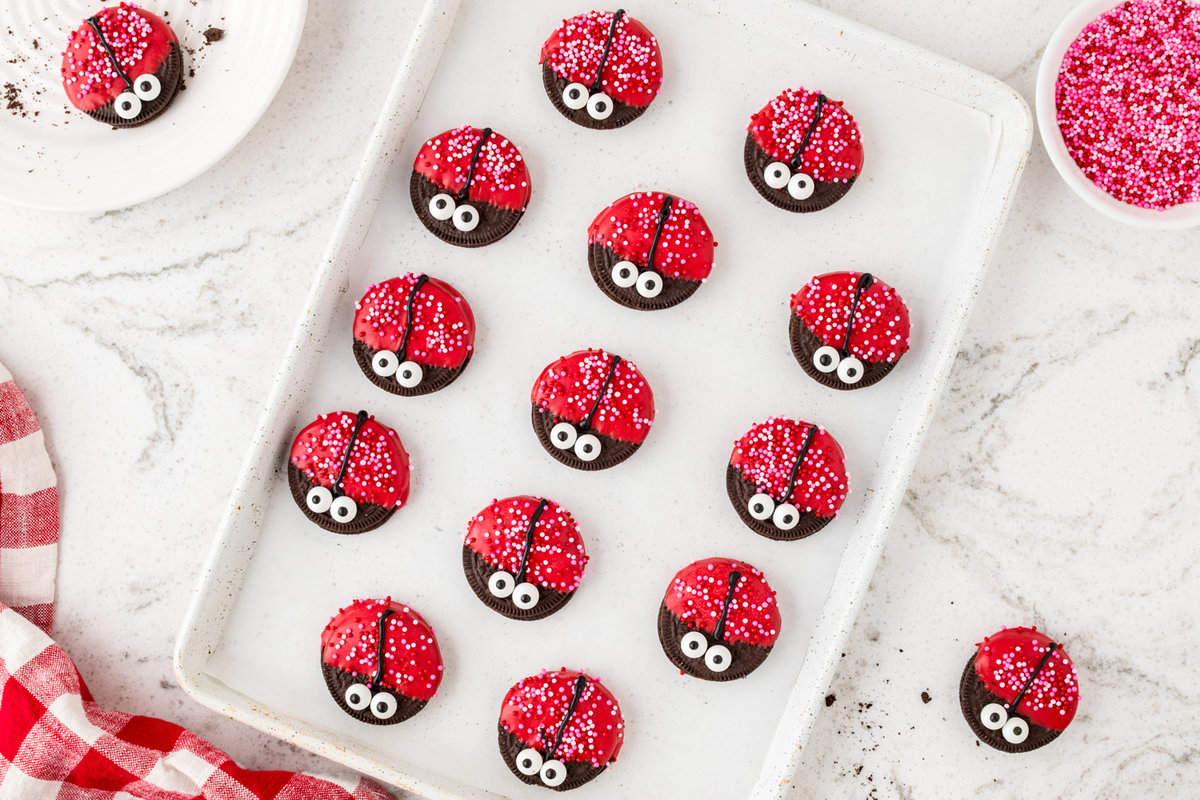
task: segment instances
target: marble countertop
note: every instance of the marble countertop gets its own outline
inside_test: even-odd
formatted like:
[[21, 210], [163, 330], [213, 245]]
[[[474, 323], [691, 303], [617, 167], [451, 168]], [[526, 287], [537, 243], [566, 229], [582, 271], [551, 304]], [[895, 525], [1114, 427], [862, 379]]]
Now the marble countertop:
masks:
[[[1200, 232], [1148, 233], [1117, 227], [1069, 193], [1036, 143], [942, 402], [874, 582], [796, 779], [796, 797], [1127, 797], [1200, 795], [1200, 701], [1196, 659], [1185, 647], [1197, 640], [1200, 597], [1195, 520], [1200, 513]], [[84, 217], [3, 208], [0, 218], [0, 353], [42, 418], [61, 485], [63, 534], [55, 635], [76, 659], [97, 700], [132, 712], [167, 717], [206, 735], [248, 767], [334, 770], [335, 766], [207, 711], [176, 686], [170, 661], [176, 631], [295, 317], [391, 75], [365, 43], [382, 42], [399, 6], [378, 0], [353, 5], [314, 0], [293, 72], [262, 122], [224, 162], [183, 189], [132, 209]], [[1021, 757], [977, 747], [958, 709], [956, 682], [975, 641], [1005, 624], [1037, 624], [1065, 642], [1079, 670], [1082, 699], [1076, 722], [1054, 745]], [[1041, 46], [1075, 0], [984, 2], [821, 0], [818, 4], [999, 76], [1030, 100]]]

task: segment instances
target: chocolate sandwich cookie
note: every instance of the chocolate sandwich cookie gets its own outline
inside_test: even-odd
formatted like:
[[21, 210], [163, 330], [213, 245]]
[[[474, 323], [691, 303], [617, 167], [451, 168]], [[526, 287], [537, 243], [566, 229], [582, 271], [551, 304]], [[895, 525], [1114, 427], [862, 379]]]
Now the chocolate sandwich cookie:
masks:
[[632, 362], [597, 348], [575, 352], [556, 360], [546, 367], [535, 381], [531, 394], [533, 428], [544, 449], [557, 460], [573, 468], [592, 471], [615, 466], [631, 456], [641, 445], [648, 434], [654, 418], [654, 402], [650, 386]]
[[766, 659], [779, 635], [781, 622], [775, 593], [759, 570], [743, 562], [725, 558], [709, 558], [692, 563], [678, 572], [668, 586], [658, 614], [658, 629], [660, 642], [667, 657], [683, 673], [710, 681], [727, 681], [745, 677]]
[[289, 485], [295, 502], [309, 519], [324, 529], [340, 534], [356, 534], [372, 530], [383, 524], [408, 499], [410, 468], [409, 457], [395, 431], [377, 422], [365, 411], [354, 413], [341, 411], [321, 415], [298, 434], [291, 447], [288, 468]]
[[376, 385], [393, 394], [411, 396], [434, 392], [452, 383], [466, 367], [473, 353], [475, 322], [470, 306], [458, 291], [445, 282], [424, 274], [408, 274], [370, 286], [357, 305], [353, 329], [353, 347], [356, 360], [364, 375]]
[[751, 118], [744, 148], [744, 162], [748, 178], [762, 197], [777, 207], [792, 212], [810, 212], [824, 209], [843, 197], [861, 174], [863, 163], [863, 147], [858, 125], [840, 101], [828, 99], [824, 94], [799, 88], [784, 90]]
[[828, 387], [847, 390], [867, 387], [883, 379], [910, 347], [910, 323], [908, 309], [897, 291], [869, 273], [837, 272], [816, 276], [791, 297], [789, 337], [793, 354], [809, 377]]
[[599, 213], [588, 228], [588, 262], [593, 279], [606, 295], [621, 305], [640, 310], [662, 309], [677, 305], [692, 295], [712, 271], [716, 243], [703, 217], [693, 203], [662, 192], [636, 192], [623, 197]]
[[435, 694], [443, 677], [443, 664], [434, 631], [415, 610], [390, 598], [358, 600], [337, 612], [321, 633], [321, 668], [329, 693], [344, 712], [360, 721], [377, 725], [389, 725], [402, 722], [420, 711]]
[[540, 60], [545, 91], [557, 110], [569, 120], [590, 129], [612, 129], [624, 126], [643, 114], [658, 93], [662, 83], [662, 59], [657, 40], [641, 23], [621, 10], [615, 12], [591, 11], [564, 20], [543, 44]]
[[1071, 722], [1076, 712], [1079, 694], [1075, 668], [1062, 646], [1034, 628], [1017, 627], [1003, 629], [977, 645], [977, 652], [966, 664], [960, 683], [959, 693], [961, 709], [970, 727], [981, 741], [999, 750], [1012, 753], [1034, 750], [1056, 739]]
[[410, 183], [410, 196], [417, 215], [428, 230], [443, 241], [463, 247], [483, 246], [501, 239], [515, 227], [524, 213], [531, 195], [530, 176], [520, 151], [510, 140], [489, 128], [462, 127], [441, 133], [424, 143], [415, 160]]
[[523, 620], [538, 620], [553, 614], [569, 601], [580, 584], [588, 558], [577, 524], [569, 512], [548, 499], [524, 495], [494, 501], [471, 519], [462, 552], [464, 572], [471, 588], [484, 604], [506, 617]]
[[735, 442], [727, 470], [727, 493], [741, 520], [755, 532], [772, 539], [789, 541], [807, 537], [817, 532], [834, 519], [848, 494], [848, 481], [842, 448], [830, 433], [814, 424], [782, 417], [773, 417], [754, 426]]
[[161, 17], [128, 3], [122, 3], [118, 6], [105, 8], [87, 19], [70, 34], [62, 55], [61, 72], [64, 89], [71, 104], [98, 121], [116, 128], [138, 127], [159, 115], [173, 100], [180, 86], [183, 74], [181, 48], [175, 33]]
[[599, 680], [578, 671], [562, 668], [522, 679], [510, 688], [503, 699], [498, 726], [500, 752], [504, 762], [518, 779], [530, 785], [540, 785], [559, 791], [574, 789], [595, 778], [616, 760], [623, 742], [624, 720], [618, 701]]

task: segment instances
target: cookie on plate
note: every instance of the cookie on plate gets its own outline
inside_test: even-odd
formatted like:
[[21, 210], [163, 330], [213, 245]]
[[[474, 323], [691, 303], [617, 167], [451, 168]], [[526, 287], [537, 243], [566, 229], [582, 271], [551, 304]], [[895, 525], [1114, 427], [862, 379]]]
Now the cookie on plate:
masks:
[[910, 319], [907, 307], [897, 290], [870, 274], [845, 271], [815, 276], [791, 297], [789, 336], [793, 355], [808, 375], [827, 387], [846, 390], [865, 388], [878, 382], [891, 372], [910, 345]]
[[843, 197], [861, 174], [863, 163], [862, 139], [857, 123], [840, 101], [830, 100], [822, 93], [799, 89], [786, 89], [751, 117], [744, 148], [744, 163], [749, 180], [762, 197], [777, 207], [792, 212], [810, 212], [824, 209]]
[[644, 442], [654, 418], [654, 402], [650, 386], [632, 362], [598, 349], [576, 351], [547, 365], [535, 382], [531, 394], [533, 428], [544, 449], [558, 461], [574, 468], [591, 471], [615, 466], [630, 457]]
[[1076, 712], [1079, 694], [1075, 668], [1062, 646], [1034, 627], [1004, 628], [978, 644], [976, 653], [967, 662], [960, 682], [959, 693], [961, 709], [969, 725], [979, 739], [994, 748], [1010, 753], [1025, 752], [1044, 746], [1059, 736], [1071, 722]]
[[415, 610], [390, 598], [358, 600], [337, 612], [321, 633], [321, 668], [329, 692], [340, 708], [355, 719], [375, 725], [390, 725], [406, 720], [421, 710], [436, 693], [443, 676], [443, 664], [434, 631]]
[[463, 372], [474, 352], [475, 322], [469, 303], [450, 284], [424, 274], [410, 273], [370, 286], [357, 304], [353, 327], [353, 348], [356, 360], [364, 375], [380, 388], [397, 395], [412, 396], [434, 392], [450, 384]]
[[428, 230], [443, 241], [463, 247], [483, 246], [501, 239], [513, 229], [522, 217], [531, 196], [530, 176], [520, 151], [510, 140], [489, 128], [464, 126], [440, 134], [426, 141], [416, 157], [410, 183], [410, 196], [417, 216]]
[[662, 82], [662, 59], [657, 40], [645, 26], [621, 9], [615, 12], [591, 11], [564, 20], [543, 44], [540, 60], [545, 91], [557, 110], [569, 120], [590, 129], [614, 129], [624, 126], [643, 114], [658, 93]]
[[289, 486], [295, 502], [310, 520], [324, 529], [340, 534], [358, 534], [377, 528], [408, 500], [410, 467], [408, 455], [395, 431], [374, 420], [366, 411], [353, 412], [341, 411], [321, 415], [298, 433], [291, 447], [288, 465]]
[[540, 785], [559, 791], [574, 789], [595, 778], [616, 760], [623, 742], [624, 722], [618, 701], [600, 681], [579, 671], [564, 669], [547, 671], [522, 679], [509, 689], [503, 700], [498, 725], [499, 749], [504, 762], [517, 778], [530, 785]]
[[727, 558], [709, 558], [692, 563], [678, 572], [668, 586], [658, 614], [658, 629], [660, 642], [668, 658], [682, 673], [712, 681], [727, 681], [744, 677], [761, 665], [769, 654], [780, 633], [781, 620], [775, 593], [761, 572], [751, 565]]
[[124, 128], [142, 125], [157, 116], [169, 106], [181, 84], [183, 73], [181, 49], [175, 33], [161, 17], [128, 3], [106, 8], [87, 19], [70, 34], [62, 55], [61, 72], [64, 89], [71, 104], [98, 121], [116, 128]]
[[471, 588], [483, 603], [499, 613], [512, 619], [529, 620], [542, 619], [562, 608], [571, 598], [581, 582], [588, 558], [578, 526], [569, 512], [548, 499], [522, 495], [494, 501], [471, 519], [462, 552], [464, 572]]
[[662, 309], [677, 305], [692, 295], [712, 271], [716, 243], [708, 226], [695, 205], [681, 198], [660, 192], [635, 192], [619, 199], [599, 213], [588, 228], [588, 258], [591, 274], [597, 285], [609, 298], [626, 307], [642, 310]]
[[727, 493], [742, 521], [755, 532], [772, 539], [791, 541], [812, 535], [832, 521], [841, 507], [848, 493], [848, 481], [842, 448], [830, 433], [814, 424], [782, 417], [773, 417], [754, 426], [735, 442], [727, 470]]

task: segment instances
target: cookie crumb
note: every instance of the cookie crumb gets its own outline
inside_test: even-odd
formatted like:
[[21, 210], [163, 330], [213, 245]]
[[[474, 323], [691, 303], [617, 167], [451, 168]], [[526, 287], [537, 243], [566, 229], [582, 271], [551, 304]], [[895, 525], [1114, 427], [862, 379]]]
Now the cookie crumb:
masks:
[[928, 691], [921, 691], [920, 695], [922, 702], [926, 704], [930, 703], [932, 699]]
[[212, 26], [203, 31], [203, 35], [205, 39], [205, 44], [211, 44], [221, 40], [224, 35], [224, 30], [218, 27]]
[[825, 703], [826, 707], [830, 707], [836, 702], [836, 698], [835, 694], [831, 693], [826, 695], [825, 699]]

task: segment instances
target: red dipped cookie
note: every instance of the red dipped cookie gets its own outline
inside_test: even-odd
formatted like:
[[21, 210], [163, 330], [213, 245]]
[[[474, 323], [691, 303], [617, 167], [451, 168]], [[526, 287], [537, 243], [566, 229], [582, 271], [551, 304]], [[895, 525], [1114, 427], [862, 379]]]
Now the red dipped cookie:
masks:
[[421, 710], [436, 693], [443, 676], [443, 662], [434, 632], [421, 615], [408, 606], [388, 598], [358, 600], [337, 612], [321, 633], [321, 667], [328, 690], [341, 709], [360, 721], [378, 725], [391, 725], [409, 718]]
[[571, 121], [590, 129], [614, 129], [624, 126], [643, 114], [659, 92], [663, 79], [661, 53], [656, 39], [644, 25], [620, 9], [615, 12], [591, 11], [564, 20], [544, 43], [540, 58], [545, 91], [557, 110]]
[[559, 610], [570, 600], [581, 581], [588, 558], [578, 526], [569, 512], [548, 499], [523, 495], [494, 501], [471, 519], [462, 552], [464, 571], [469, 585], [484, 604], [501, 614], [514, 619], [531, 620], [541, 619]]
[[802, 88], [783, 91], [751, 117], [744, 149], [744, 162], [748, 178], [762, 197], [777, 207], [791, 212], [810, 212], [824, 209], [843, 197], [861, 174], [863, 163], [862, 139], [857, 123], [841, 102], [829, 99], [822, 93], [809, 91]]
[[1062, 647], [1034, 627], [1004, 628], [977, 645], [977, 652], [967, 663], [960, 682], [960, 703], [964, 716], [977, 737], [986, 744], [1006, 752], [1026, 752], [1043, 746], [1059, 736], [1074, 719], [1079, 699], [1078, 682], [1074, 665]]
[[588, 262], [593, 279], [607, 296], [626, 307], [643, 310], [668, 308], [684, 301], [694, 293], [711, 272], [716, 244], [709, 228], [695, 205], [683, 199], [660, 192], [636, 192], [623, 197], [599, 213], [588, 228]]
[[464, 126], [440, 134], [426, 141], [416, 157], [410, 184], [410, 196], [417, 215], [428, 230], [443, 241], [463, 247], [483, 246], [501, 239], [515, 227], [524, 213], [531, 195], [530, 175], [520, 151], [510, 140], [489, 128]]
[[669, 660], [683, 673], [711, 681], [726, 681], [745, 677], [766, 659], [779, 635], [781, 620], [775, 593], [759, 570], [749, 564], [726, 558], [709, 558], [692, 563], [678, 572], [668, 586], [657, 618], [660, 642]]
[[298, 434], [291, 447], [288, 466], [289, 484], [294, 500], [309, 519], [324, 529], [337, 533], [356, 534], [377, 528], [408, 500], [410, 465], [408, 455], [395, 431], [379, 423], [364, 410], [356, 415], [345, 410], [321, 415]]
[[653, 396], [649, 385], [634, 363], [599, 349], [589, 349], [576, 352], [556, 360], [546, 367], [535, 381], [531, 394], [533, 428], [545, 450], [561, 463], [582, 470], [599, 470], [614, 466], [631, 456], [642, 444], [649, 432], [655, 414]]
[[64, 89], [71, 104], [95, 119], [116, 128], [136, 127], [161, 114], [173, 100], [181, 83], [183, 74], [181, 48], [175, 33], [161, 17], [128, 3], [122, 3], [118, 6], [105, 8], [86, 20], [70, 34], [62, 55], [61, 72]]
[[814, 424], [781, 417], [773, 417], [754, 426], [735, 442], [727, 470], [727, 493], [742, 521], [755, 532], [772, 539], [791, 541], [812, 535], [832, 521], [848, 494], [848, 480], [842, 448], [830, 433]]
[[599, 680], [578, 671], [561, 668], [522, 679], [509, 689], [503, 700], [498, 726], [500, 753], [505, 763], [517, 778], [530, 785], [540, 785], [559, 791], [574, 789], [598, 776], [617, 758], [623, 742], [624, 720], [617, 700]]
[[356, 360], [364, 375], [380, 388], [397, 395], [412, 396], [434, 392], [452, 383], [466, 367], [474, 351], [475, 321], [469, 304], [452, 285], [427, 275], [410, 273], [370, 286], [356, 306], [353, 334], [353, 347]]

